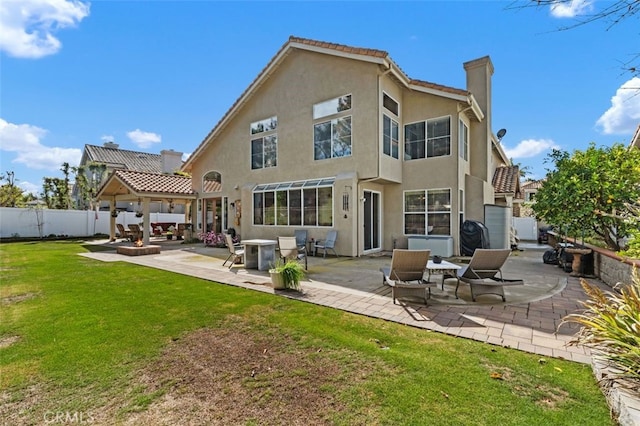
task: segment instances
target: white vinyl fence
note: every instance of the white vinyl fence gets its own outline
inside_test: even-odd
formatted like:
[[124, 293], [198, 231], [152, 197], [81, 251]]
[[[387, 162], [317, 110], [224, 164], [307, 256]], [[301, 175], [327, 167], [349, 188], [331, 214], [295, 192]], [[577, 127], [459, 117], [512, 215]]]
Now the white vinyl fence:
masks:
[[535, 218], [529, 217], [512, 217], [512, 223], [521, 241], [536, 241], [538, 233], [538, 222]]
[[[103, 211], [55, 210], [35, 208], [14, 208], [0, 207], [0, 238], [19, 237], [46, 237], [51, 235], [60, 236], [89, 237], [99, 233], [108, 235], [110, 231], [110, 211]], [[150, 213], [150, 222], [170, 222], [181, 223], [185, 222], [185, 214], [157, 213]], [[126, 227], [132, 223], [141, 223], [141, 218], [136, 217], [134, 212], [120, 212], [115, 223], [121, 223]]]

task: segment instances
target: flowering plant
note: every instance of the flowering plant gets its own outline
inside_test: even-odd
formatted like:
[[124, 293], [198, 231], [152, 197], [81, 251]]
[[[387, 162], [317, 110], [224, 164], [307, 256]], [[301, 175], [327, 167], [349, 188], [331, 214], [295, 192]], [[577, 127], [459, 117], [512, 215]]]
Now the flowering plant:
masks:
[[[218, 247], [226, 247], [226, 238], [224, 233], [217, 233], [213, 231], [203, 233], [199, 233], [198, 236], [199, 239], [204, 242], [205, 246]], [[234, 243], [238, 243], [239, 239], [237, 236], [232, 238]]]

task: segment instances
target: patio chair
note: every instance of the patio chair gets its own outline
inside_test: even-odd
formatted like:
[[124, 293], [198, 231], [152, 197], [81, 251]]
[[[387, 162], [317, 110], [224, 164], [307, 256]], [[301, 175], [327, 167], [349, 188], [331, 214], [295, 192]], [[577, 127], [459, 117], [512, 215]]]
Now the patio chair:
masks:
[[129, 240], [131, 239], [131, 234], [129, 230], [126, 230], [122, 224], [116, 224], [117, 230], [118, 228], [119, 237], [124, 239]]
[[308, 235], [307, 230], [301, 229], [303, 230], [295, 230], [294, 233], [296, 239], [296, 243], [298, 247], [299, 251], [300, 249], [304, 249], [306, 253], [306, 251]]
[[281, 259], [285, 262], [290, 259], [303, 260], [304, 258], [304, 263], [305, 271], [307, 268], [307, 261], [306, 250], [300, 250], [297, 244], [296, 237], [278, 237], [278, 241], [279, 255]]
[[471, 296], [474, 303], [477, 296], [484, 294], [492, 294], [500, 296], [503, 302], [506, 301], [503, 287], [510, 285], [522, 285], [525, 283], [521, 280], [508, 280], [503, 278], [501, 269], [512, 251], [509, 249], [476, 249], [468, 265], [465, 266], [457, 271], [457, 283], [455, 293], [456, 298], [458, 298], [458, 288], [461, 281], [470, 285]]
[[319, 249], [323, 250], [323, 257], [326, 257], [327, 250], [333, 251], [336, 257], [338, 257], [337, 253], [334, 248], [337, 237], [337, 231], [333, 230], [327, 232], [327, 237], [323, 240], [317, 240], [314, 244], [314, 257]]
[[140, 240], [143, 238], [143, 234], [141, 229], [139, 225], [137, 224], [131, 224], [129, 225], [128, 225], [130, 236], [131, 241], [135, 241]]
[[229, 268], [230, 270], [238, 259], [242, 260], [245, 252], [244, 248], [240, 245], [234, 245], [232, 237], [230, 234], [225, 234], [226, 242], [228, 249], [230, 254], [223, 263], [224, 267], [227, 261], [231, 261]]
[[379, 270], [383, 273], [383, 282], [392, 288], [392, 295], [393, 303], [396, 304], [396, 299], [402, 297], [402, 293], [423, 298], [426, 304], [431, 295], [430, 288], [438, 284], [425, 281], [423, 277], [430, 254], [431, 250], [418, 250], [394, 249], [390, 267], [384, 267]]

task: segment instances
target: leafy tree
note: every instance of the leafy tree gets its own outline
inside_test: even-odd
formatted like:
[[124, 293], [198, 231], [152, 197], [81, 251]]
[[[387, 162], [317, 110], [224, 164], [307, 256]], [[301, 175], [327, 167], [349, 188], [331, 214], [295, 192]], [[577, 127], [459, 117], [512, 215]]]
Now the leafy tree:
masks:
[[31, 193], [23, 193], [21, 188], [15, 185], [15, 181], [14, 172], [10, 171], [0, 177], [0, 181], [6, 181], [6, 183], [0, 186], [0, 207], [24, 207], [27, 202], [35, 198]]
[[96, 202], [95, 197], [99, 188], [103, 182], [107, 169], [106, 164], [93, 162], [83, 166], [73, 167], [72, 170], [74, 172], [75, 176], [77, 203], [76, 207], [82, 210], [93, 209]]
[[575, 151], [571, 154], [560, 150], [553, 150], [548, 159], [555, 164], [555, 170], [548, 172], [544, 186], [536, 193], [536, 202], [532, 207], [538, 217], [567, 231], [569, 235], [577, 236], [586, 234], [593, 234], [604, 241], [609, 249], [620, 251], [619, 239], [629, 235], [636, 225], [619, 217], [616, 213], [622, 211], [630, 204], [637, 203], [640, 198], [640, 150], [634, 149], [630, 150], [621, 144], [598, 148], [592, 142], [586, 151]]

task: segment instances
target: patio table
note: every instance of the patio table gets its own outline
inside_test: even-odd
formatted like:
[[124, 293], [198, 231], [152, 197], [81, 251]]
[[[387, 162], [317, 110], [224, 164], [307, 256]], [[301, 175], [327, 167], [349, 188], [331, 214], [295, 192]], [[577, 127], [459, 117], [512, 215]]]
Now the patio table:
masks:
[[267, 270], [275, 263], [275, 249], [277, 244], [277, 240], [257, 239], [251, 239], [247, 240], [242, 240], [240, 245], [243, 245], [245, 250], [244, 257], [245, 257], [244, 262], [245, 268], [250, 269], [257, 269], [261, 271]]
[[457, 270], [463, 268], [459, 265], [443, 260], [439, 263], [435, 263], [433, 260], [429, 260], [426, 267], [428, 274], [428, 281], [430, 281], [431, 274], [442, 274], [442, 281], [441, 286], [444, 291], [444, 281], [447, 276], [456, 277], [457, 273]]

